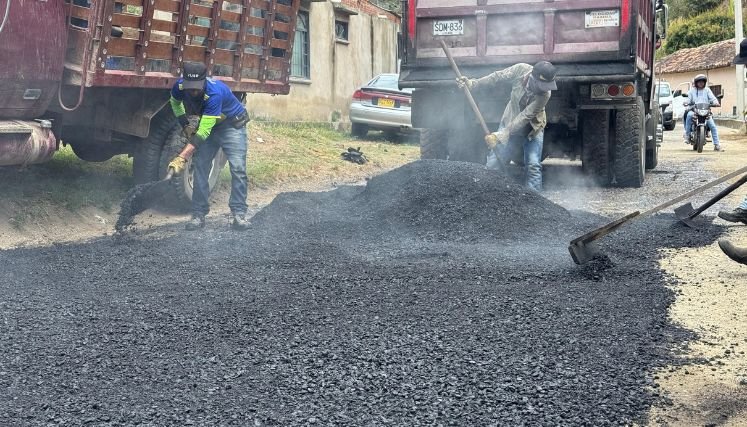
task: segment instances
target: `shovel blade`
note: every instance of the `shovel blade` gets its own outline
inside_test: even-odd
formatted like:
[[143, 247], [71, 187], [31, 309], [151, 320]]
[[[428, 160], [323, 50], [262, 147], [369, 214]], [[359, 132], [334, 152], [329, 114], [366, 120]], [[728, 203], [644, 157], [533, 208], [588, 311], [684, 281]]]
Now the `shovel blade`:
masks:
[[141, 191], [134, 193], [130, 201], [131, 213], [135, 215], [140, 213], [155, 205], [168, 193], [170, 185], [170, 180], [163, 180], [146, 184], [145, 184]]
[[689, 220], [691, 215], [695, 210], [691, 203], [687, 203], [678, 207], [674, 210], [675, 216], [680, 220]]
[[690, 202], [679, 207], [674, 210], [675, 215], [682, 223], [691, 228], [697, 229], [697, 224], [693, 220], [693, 213], [696, 211]]
[[599, 249], [595, 241], [591, 241], [587, 242], [581, 241], [570, 244], [568, 248], [570, 253], [573, 260], [577, 265], [581, 265], [586, 263], [592, 259], [600, 253]]

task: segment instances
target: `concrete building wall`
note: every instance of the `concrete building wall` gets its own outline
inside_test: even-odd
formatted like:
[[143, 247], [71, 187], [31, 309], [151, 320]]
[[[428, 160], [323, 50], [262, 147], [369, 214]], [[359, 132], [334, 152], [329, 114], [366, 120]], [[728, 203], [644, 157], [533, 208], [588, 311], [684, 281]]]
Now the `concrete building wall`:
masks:
[[721, 101], [721, 108], [713, 108], [714, 115], [732, 115], [736, 104], [737, 95], [736, 92], [736, 72], [734, 67], [724, 67], [705, 71], [699, 71], [680, 73], [666, 73], [660, 74], [662, 80], [669, 82], [674, 90], [681, 89], [685, 94], [689, 89], [695, 76], [699, 74], [706, 74], [709, 85], [721, 85], [722, 91], [724, 97]]
[[[396, 73], [397, 61], [397, 35], [399, 24], [396, 17], [365, 2], [365, 7], [360, 7], [361, 2], [344, 0], [343, 4], [350, 9], [359, 9], [358, 15], [349, 15], [335, 11], [333, 4], [329, 2], [313, 2], [308, 5], [310, 48], [310, 80], [292, 78], [290, 94], [286, 96], [273, 96], [265, 94], [250, 94], [247, 98], [248, 109], [253, 116], [284, 121], [348, 121], [349, 103], [355, 90], [379, 73]], [[336, 39], [334, 31], [336, 15], [339, 20], [348, 20], [348, 41], [344, 42]]]

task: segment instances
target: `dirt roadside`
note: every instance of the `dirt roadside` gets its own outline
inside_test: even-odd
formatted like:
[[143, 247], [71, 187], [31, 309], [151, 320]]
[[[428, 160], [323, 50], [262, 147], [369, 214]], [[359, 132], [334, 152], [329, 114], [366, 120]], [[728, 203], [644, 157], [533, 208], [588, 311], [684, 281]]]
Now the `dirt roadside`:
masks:
[[[294, 131], [293, 129], [269, 130], [261, 126], [253, 126], [250, 130], [250, 153], [248, 167], [266, 168], [268, 160], [275, 169], [288, 168], [288, 176], [261, 187], [253, 185], [250, 176], [249, 213], [253, 214], [268, 204], [281, 192], [302, 191], [322, 191], [340, 185], [355, 184], [414, 160], [419, 150], [410, 137], [403, 136], [393, 144], [374, 132], [367, 139], [345, 139], [345, 135], [326, 146], [319, 142], [310, 145], [307, 150], [325, 150], [318, 153], [327, 168], [316, 169], [313, 163], [298, 165], [298, 142], [281, 133]], [[50, 193], [60, 191], [60, 185], [51, 186], [58, 173], [65, 173], [71, 164], [75, 170], [81, 162], [74, 158], [66, 158], [62, 163], [39, 165], [37, 173], [27, 173], [33, 184], [21, 181], [19, 188], [10, 193], [3, 193], [3, 201], [0, 205], [0, 250], [22, 246], [43, 246], [89, 239], [112, 234], [117, 219], [119, 198], [109, 210], [85, 205], [72, 210], [48, 201]], [[90, 186], [114, 186], [128, 188], [132, 179], [120, 175], [114, 176], [106, 166], [90, 168], [84, 164], [84, 171], [72, 172], [79, 175], [77, 194], [78, 198], [89, 199], [94, 192], [102, 193], [101, 188], [86, 190]], [[146, 233], [155, 226], [185, 221], [188, 216], [182, 212], [153, 209], [138, 215], [136, 222], [138, 231]], [[211, 199], [211, 218], [229, 217], [227, 203], [230, 190], [229, 182], [223, 182]], [[365, 166], [339, 160], [336, 154], [352, 146], [361, 148], [371, 160]], [[122, 158], [110, 160], [130, 169]], [[19, 210], [25, 214], [22, 223], [17, 220]], [[1, 170], [0, 178], [14, 172]], [[313, 169], [297, 171], [305, 166]]]
[[[699, 337], [683, 350], [683, 357], [697, 362], [683, 366], [671, 366], [658, 374], [657, 385], [665, 401], [652, 409], [649, 417], [651, 425], [683, 426], [702, 425], [747, 426], [747, 314], [744, 309], [744, 286], [747, 282], [747, 267], [728, 260], [715, 242], [709, 246], [666, 251], [661, 262], [662, 269], [676, 280], [677, 284], [673, 286], [677, 296], [669, 311], [672, 322], [696, 333]], [[723, 153], [704, 152], [705, 168], [715, 176], [725, 174], [744, 166], [744, 160], [747, 155], [747, 138], [724, 128], [722, 139], [727, 151]], [[695, 155], [682, 148], [678, 138], [682, 130], [679, 126], [674, 132], [668, 132], [662, 156], [682, 162], [685, 167]], [[733, 209], [747, 193], [747, 188], [741, 188], [709, 211], [707, 215], [715, 215], [718, 209]], [[742, 246], [747, 245], [747, 227], [729, 224], [725, 237]], [[708, 194], [715, 194], [722, 186]]]

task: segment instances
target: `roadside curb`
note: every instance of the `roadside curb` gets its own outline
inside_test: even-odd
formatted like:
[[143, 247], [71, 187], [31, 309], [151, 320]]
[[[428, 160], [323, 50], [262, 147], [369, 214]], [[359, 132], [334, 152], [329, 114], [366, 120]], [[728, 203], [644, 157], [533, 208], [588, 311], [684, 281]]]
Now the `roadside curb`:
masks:
[[718, 126], [737, 130], [743, 133], [747, 133], [745, 127], [745, 123], [741, 120], [736, 119], [732, 118], [724, 118], [714, 117], [714, 121], [716, 122]]

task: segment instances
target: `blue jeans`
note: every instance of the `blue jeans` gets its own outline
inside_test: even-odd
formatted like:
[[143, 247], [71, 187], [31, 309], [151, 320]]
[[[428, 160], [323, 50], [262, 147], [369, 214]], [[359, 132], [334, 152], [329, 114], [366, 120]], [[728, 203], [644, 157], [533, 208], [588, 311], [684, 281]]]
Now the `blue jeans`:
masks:
[[491, 169], [497, 169], [499, 161], [505, 166], [512, 160], [516, 163], [523, 163], [526, 173], [526, 183], [528, 187], [536, 191], [542, 191], [542, 168], [541, 164], [542, 158], [544, 132], [539, 132], [535, 136], [531, 137], [515, 135], [511, 136], [507, 144], [497, 147], [489, 152], [486, 166]]
[[[719, 146], [720, 143], [716, 126], [713, 118], [709, 118], [706, 123], [710, 130], [713, 141], [714, 146]], [[685, 136], [687, 140], [689, 140], [692, 123], [692, 117], [694, 113], [691, 111], [686, 114], [685, 125]]]
[[246, 201], [248, 180], [246, 170], [246, 160], [248, 144], [246, 128], [237, 129], [224, 122], [214, 127], [206, 142], [198, 148], [193, 158], [193, 176], [194, 180], [192, 202], [193, 216], [206, 216], [209, 211], [209, 204], [208, 199], [210, 194], [209, 177], [213, 161], [219, 149], [222, 149], [228, 160], [231, 176], [231, 192], [229, 202], [229, 208], [233, 214], [243, 216], [247, 211], [247, 205]]

